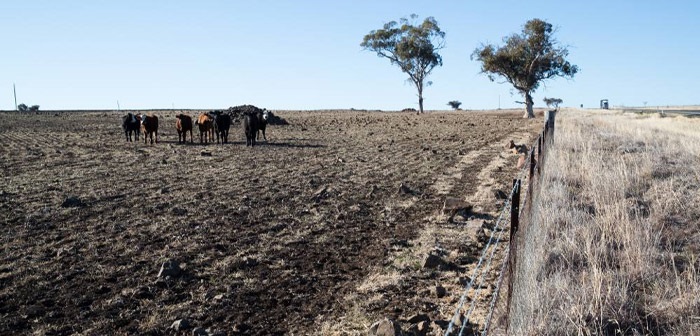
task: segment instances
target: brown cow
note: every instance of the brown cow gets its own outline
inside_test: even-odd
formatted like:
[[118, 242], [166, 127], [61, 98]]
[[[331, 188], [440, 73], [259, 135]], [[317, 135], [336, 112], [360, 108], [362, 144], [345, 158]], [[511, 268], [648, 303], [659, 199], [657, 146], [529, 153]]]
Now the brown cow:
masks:
[[207, 113], [202, 113], [197, 117], [197, 121], [193, 122], [199, 127], [199, 143], [208, 143], [209, 141], [214, 142], [214, 119]]
[[189, 130], [191, 141], [193, 144], [193, 130], [192, 119], [189, 115], [179, 114], [176, 117], [176, 127], [178, 134], [178, 143], [186, 143], [186, 134]]
[[144, 143], [148, 143], [148, 138], [150, 134], [151, 145], [154, 143], [154, 132], [155, 134], [155, 143], [158, 143], [158, 120], [157, 116], [147, 116], [143, 114], [141, 116], [141, 129], [144, 135]]

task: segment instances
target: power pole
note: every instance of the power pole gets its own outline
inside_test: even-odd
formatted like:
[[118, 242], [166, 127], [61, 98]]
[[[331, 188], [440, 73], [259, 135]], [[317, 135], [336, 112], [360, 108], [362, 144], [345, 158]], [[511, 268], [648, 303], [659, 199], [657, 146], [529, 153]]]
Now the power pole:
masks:
[[502, 109], [501, 108], [500, 103], [500, 93], [498, 96], [498, 110]]
[[14, 100], [15, 104], [15, 111], [18, 111], [18, 108], [16, 96], [16, 90], [15, 83], [13, 83]]

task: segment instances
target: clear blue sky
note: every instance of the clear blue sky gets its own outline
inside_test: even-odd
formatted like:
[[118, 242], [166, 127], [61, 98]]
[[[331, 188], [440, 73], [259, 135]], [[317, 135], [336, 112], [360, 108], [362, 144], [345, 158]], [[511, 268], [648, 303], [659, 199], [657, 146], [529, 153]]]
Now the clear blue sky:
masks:
[[69, 1], [3, 0], [0, 12], [0, 39], [4, 46], [0, 59], [0, 109], [14, 109], [12, 86], [16, 82], [18, 103], [37, 104], [43, 109], [116, 109], [118, 100], [122, 108], [223, 108], [247, 103], [272, 109], [362, 108], [392, 110], [417, 106], [416, 91], [397, 67], [358, 46], [365, 34], [389, 21], [410, 15], [434, 16], [446, 34], [446, 46], [442, 51], [444, 66], [435, 69], [429, 78], [434, 84], [425, 90], [425, 109], [448, 109], [446, 102], [459, 99], [467, 109], [488, 109], [500, 107], [517, 107], [514, 101], [523, 99], [506, 84], [493, 83], [479, 73], [479, 63], [470, 60], [471, 52], [482, 43], [501, 44], [503, 36], [519, 31], [527, 20], [540, 17], [558, 27], [557, 40], [569, 46], [569, 60], [581, 68], [574, 80], [559, 79], [548, 82], [533, 95], [537, 106], [545, 96], [562, 98], [566, 106], [596, 107], [600, 98], [609, 98], [611, 105], [677, 105], [700, 104], [698, 59], [700, 55], [700, 1], [431, 1], [419, 0], [389, 1], [267, 0], [245, 1]]

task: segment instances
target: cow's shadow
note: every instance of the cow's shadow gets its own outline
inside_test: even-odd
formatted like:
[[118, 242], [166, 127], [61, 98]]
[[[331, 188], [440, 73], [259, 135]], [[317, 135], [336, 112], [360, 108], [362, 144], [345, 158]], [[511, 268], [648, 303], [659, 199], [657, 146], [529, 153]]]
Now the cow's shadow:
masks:
[[323, 148], [327, 147], [326, 145], [316, 144], [305, 144], [280, 142], [280, 143], [275, 142], [271, 143], [266, 143], [264, 142], [259, 145], [262, 146], [280, 147], [285, 148]]
[[[183, 143], [176, 140], [160, 140], [159, 138], [158, 144], [170, 144], [179, 146], [194, 147], [226, 146], [246, 146], [246, 142], [244, 140], [236, 141], [229, 141], [226, 143], [219, 143], [213, 142], [205, 143], [201, 143], [197, 141], [191, 142], [188, 141]], [[290, 142], [269, 142], [262, 140], [264, 141], [256, 141], [256, 147], [267, 147], [290, 148], [324, 148], [328, 146], [319, 144], [309, 144]], [[143, 144], [143, 139], [139, 142]], [[293, 139], [284, 139], [288, 141]], [[150, 140], [148, 144], [150, 146]]]

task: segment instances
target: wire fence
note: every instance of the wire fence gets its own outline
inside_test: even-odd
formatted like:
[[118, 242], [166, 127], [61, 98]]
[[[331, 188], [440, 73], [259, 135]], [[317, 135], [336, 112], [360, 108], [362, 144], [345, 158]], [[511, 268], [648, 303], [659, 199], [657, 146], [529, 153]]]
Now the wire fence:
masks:
[[[513, 187], [497, 219], [485, 246], [460, 299], [445, 332], [444, 336], [462, 335], [474, 324], [470, 324], [471, 315], [479, 304], [478, 299], [484, 286], [486, 275], [490, 270], [498, 247], [496, 243], [501, 241], [504, 230], [509, 224], [510, 232], [509, 242], [505, 248], [503, 262], [498, 270], [498, 279], [491, 294], [491, 298], [486, 308], [487, 312], [481, 335], [487, 335], [491, 333], [496, 309], [499, 304], [503, 306], [501, 310], [506, 320], [505, 326], [498, 326], [508, 334], [507, 316], [510, 309], [510, 304], [517, 266], [516, 262], [523, 228], [527, 226], [530, 220], [532, 204], [539, 187], [540, 176], [548, 145], [554, 137], [555, 111], [548, 111], [545, 116], [544, 128], [528, 153], [524, 165], [513, 182]], [[473, 293], [468, 309], [464, 312], [465, 304], [473, 288]], [[527, 181], [526, 188], [521, 199], [521, 187], [523, 179]], [[507, 293], [506, 299], [498, 301], [505, 286]], [[478, 284], [473, 286], [478, 277]]]

